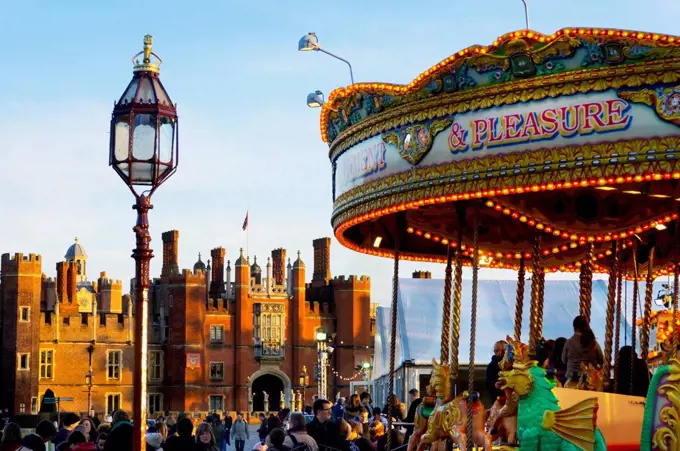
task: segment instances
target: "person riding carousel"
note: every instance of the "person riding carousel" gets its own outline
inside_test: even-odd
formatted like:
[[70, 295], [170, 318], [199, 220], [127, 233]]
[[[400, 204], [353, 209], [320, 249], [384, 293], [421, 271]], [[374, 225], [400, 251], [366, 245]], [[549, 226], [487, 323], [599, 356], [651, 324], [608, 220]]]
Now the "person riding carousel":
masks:
[[568, 339], [564, 346], [562, 354], [562, 361], [566, 363], [567, 369], [566, 371], [567, 379], [572, 379], [579, 380], [581, 376], [581, 364], [603, 365], [604, 361], [604, 355], [586, 318], [582, 316], [577, 316], [573, 321], [574, 335]]

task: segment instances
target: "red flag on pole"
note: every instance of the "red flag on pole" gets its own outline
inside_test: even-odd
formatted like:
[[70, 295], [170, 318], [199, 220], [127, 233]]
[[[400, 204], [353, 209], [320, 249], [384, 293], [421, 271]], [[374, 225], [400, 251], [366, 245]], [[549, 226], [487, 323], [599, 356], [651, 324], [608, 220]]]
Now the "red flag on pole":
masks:
[[242, 228], [243, 231], [246, 231], [248, 227], [248, 213], [247, 211], [245, 218]]

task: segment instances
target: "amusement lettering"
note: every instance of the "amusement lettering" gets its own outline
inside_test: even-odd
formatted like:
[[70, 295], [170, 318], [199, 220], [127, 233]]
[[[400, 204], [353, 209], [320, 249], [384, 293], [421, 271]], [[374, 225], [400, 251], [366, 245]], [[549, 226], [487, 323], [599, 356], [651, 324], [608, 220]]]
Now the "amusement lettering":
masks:
[[543, 110], [509, 114], [485, 118], [474, 119], [469, 122], [469, 130], [457, 122], [452, 123], [448, 143], [452, 153], [464, 152], [470, 149], [476, 151], [481, 149], [554, 139], [558, 136], [568, 138], [579, 135], [584, 136], [596, 133], [604, 133], [628, 129], [632, 121], [629, 102], [618, 99], [614, 99], [543, 109]]
[[378, 142], [378, 143], [362, 149], [349, 155], [344, 163], [344, 182], [345, 184], [366, 176], [383, 170], [386, 166], [385, 156], [386, 150], [386, 146], [384, 142]]

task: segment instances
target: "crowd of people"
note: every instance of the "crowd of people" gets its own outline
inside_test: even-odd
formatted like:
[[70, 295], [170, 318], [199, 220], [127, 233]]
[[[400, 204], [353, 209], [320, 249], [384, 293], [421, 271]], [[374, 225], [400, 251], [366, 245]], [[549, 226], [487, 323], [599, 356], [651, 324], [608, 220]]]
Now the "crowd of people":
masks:
[[[390, 405], [384, 408], [374, 407], [369, 393], [365, 392], [360, 395], [354, 394], [346, 401], [342, 397], [335, 406], [329, 401], [319, 398], [305, 412], [314, 417], [310, 420], [303, 414], [284, 409], [267, 417], [263, 414], [259, 415], [260, 424], [257, 432], [259, 439], [252, 451], [387, 451], [387, 420], [383, 412], [390, 411]], [[120, 451], [131, 450], [134, 430], [130, 416], [123, 410], [117, 410], [102, 423], [96, 416], [82, 418], [72, 413], [64, 414], [61, 418], [59, 428], [52, 422], [43, 419], [37, 426], [34, 433], [22, 436], [20, 425], [10, 422], [4, 426], [0, 440], [0, 451], [45, 451], [50, 448], [59, 451]], [[218, 414], [208, 415], [203, 422], [196, 424], [190, 415], [182, 413], [175, 418], [171, 415], [159, 416], [153, 424], [148, 425], [145, 439], [148, 451], [225, 451], [233, 446], [235, 451], [244, 451], [245, 445], [250, 438], [249, 424], [239, 412], [234, 421], [228, 413], [223, 420]], [[407, 421], [406, 406], [395, 398], [392, 410], [394, 422]], [[404, 442], [404, 433], [392, 428], [392, 450]], [[418, 395], [412, 392], [412, 405]], [[48, 443], [52, 443], [55, 448], [47, 447]]]
[[[597, 368], [601, 368], [604, 362], [604, 356], [601, 348], [586, 318], [578, 315], [573, 321], [573, 335], [569, 338], [561, 337], [554, 340], [541, 340], [537, 347], [537, 359], [542, 367], [564, 387], [569, 381], [576, 382], [582, 381], [584, 376], [581, 365], [591, 365]], [[630, 346], [623, 346], [619, 351], [619, 368], [627, 369], [618, 373], [618, 394], [624, 394], [636, 396], [646, 396], [651, 376], [645, 362], [635, 354]], [[498, 365], [503, 359], [507, 346], [506, 341], [499, 341], [494, 346], [492, 359], [487, 368], [486, 382], [488, 391], [493, 399], [504, 394], [496, 387], [500, 370]], [[631, 375], [635, 381], [631, 392]]]

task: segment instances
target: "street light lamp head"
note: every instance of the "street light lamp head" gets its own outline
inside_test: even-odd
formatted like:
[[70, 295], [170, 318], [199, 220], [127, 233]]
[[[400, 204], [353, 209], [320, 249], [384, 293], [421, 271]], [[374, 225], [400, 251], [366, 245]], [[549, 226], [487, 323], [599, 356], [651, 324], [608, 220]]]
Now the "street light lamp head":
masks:
[[316, 36], [315, 32], [311, 32], [299, 39], [298, 48], [299, 51], [315, 51], [320, 49], [321, 47]]
[[325, 102], [324, 95], [321, 91], [318, 90], [316, 91], [308, 94], [307, 99], [307, 106], [311, 108], [317, 108], [322, 106]]
[[[144, 39], [144, 50], [133, 57], [134, 66], [132, 79], [120, 98], [114, 105], [111, 122], [109, 164], [137, 196], [134, 186], [146, 186], [152, 192], [175, 172], [178, 164], [178, 120], [176, 107], [172, 102], [159, 77], [161, 59], [151, 51], [152, 37], [148, 34]], [[139, 55], [144, 55], [142, 60], [135, 60]], [[157, 59], [152, 61], [152, 55]]]
[[327, 334], [325, 330], [325, 329], [320, 328], [322, 329], [318, 329], [316, 333], [316, 341], [319, 342], [325, 342], [327, 339]]
[[362, 369], [367, 370], [371, 368], [371, 366], [370, 362], [366, 362], [368, 361], [364, 362], [363, 361], [362, 368]]

